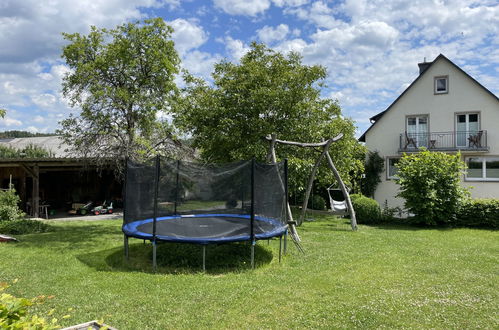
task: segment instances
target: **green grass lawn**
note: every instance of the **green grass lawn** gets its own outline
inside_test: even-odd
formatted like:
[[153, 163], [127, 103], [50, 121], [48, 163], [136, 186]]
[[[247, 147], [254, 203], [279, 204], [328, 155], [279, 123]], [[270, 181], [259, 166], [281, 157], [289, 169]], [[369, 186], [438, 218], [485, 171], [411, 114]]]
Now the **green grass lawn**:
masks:
[[[197, 246], [162, 244], [158, 250], [159, 269], [156, 274], [151, 271], [151, 245], [131, 238], [130, 263], [125, 263], [123, 256], [123, 239], [120, 221], [62, 222], [53, 223], [57, 231], [41, 234], [20, 236], [20, 244], [0, 244], [0, 281], [20, 280], [7, 290], [14, 295], [28, 297], [43, 295], [55, 297], [36, 307], [40, 313], [56, 308], [56, 315], [64, 326], [102, 318], [107, 324], [123, 329], [208, 328], [378, 328], [499, 328], [499, 231], [464, 229], [426, 229], [396, 226], [373, 227], [361, 225], [357, 232], [351, 232], [348, 221], [317, 216], [317, 222], [308, 222], [299, 228], [307, 254], [301, 256], [290, 242], [287, 256], [278, 264], [278, 241], [259, 242], [256, 250], [257, 268], [251, 271], [248, 266], [250, 250], [247, 244], [234, 244], [208, 248], [208, 273], [201, 273], [201, 248]], [[63, 314], [71, 314], [71, 319], [61, 319]]]

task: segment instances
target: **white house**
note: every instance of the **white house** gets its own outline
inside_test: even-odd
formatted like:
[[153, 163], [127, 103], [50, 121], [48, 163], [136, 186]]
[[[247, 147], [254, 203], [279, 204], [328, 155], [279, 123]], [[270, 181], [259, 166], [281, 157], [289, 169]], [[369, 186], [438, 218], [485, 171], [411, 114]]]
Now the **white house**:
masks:
[[471, 195], [476, 198], [499, 198], [499, 98], [443, 55], [441, 54], [432, 62], [419, 63], [420, 74], [400, 96], [384, 111], [370, 118], [372, 125], [359, 139], [371, 151], [378, 151], [385, 161], [385, 171], [373, 197], [383, 206], [386, 201], [390, 207], [403, 206], [403, 200], [394, 196], [398, 193], [398, 186], [395, 182], [396, 170], [394, 165], [404, 153], [418, 152], [419, 147], [423, 146], [431, 150], [455, 153], [459, 150], [469, 169], [462, 179], [463, 186], [472, 186]]

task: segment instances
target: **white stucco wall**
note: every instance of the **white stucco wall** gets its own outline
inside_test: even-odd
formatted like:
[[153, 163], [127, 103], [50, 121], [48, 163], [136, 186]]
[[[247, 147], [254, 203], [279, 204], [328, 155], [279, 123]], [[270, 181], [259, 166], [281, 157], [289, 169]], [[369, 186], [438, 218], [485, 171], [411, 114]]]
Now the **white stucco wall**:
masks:
[[[365, 139], [367, 148], [372, 151], [378, 151], [381, 157], [385, 158], [385, 170], [381, 177], [382, 181], [375, 192], [375, 199], [382, 205], [387, 201], [390, 207], [403, 206], [403, 200], [395, 198], [398, 188], [394, 181], [387, 179], [387, 157], [399, 157], [403, 154], [398, 152], [399, 146], [399, 137], [406, 129], [406, 116], [411, 115], [428, 115], [429, 132], [442, 132], [455, 131], [456, 112], [480, 112], [480, 130], [487, 130], [487, 143], [490, 148], [489, 152], [474, 153], [470, 151], [462, 151], [463, 158], [470, 155], [493, 156], [499, 156], [499, 104], [498, 100], [444, 58], [440, 59], [434, 63], [378, 121], [366, 134]], [[479, 198], [499, 198], [499, 182], [465, 182], [463, 177], [463, 186], [473, 186], [472, 197]], [[434, 95], [434, 80], [435, 76], [448, 76], [448, 93]]]

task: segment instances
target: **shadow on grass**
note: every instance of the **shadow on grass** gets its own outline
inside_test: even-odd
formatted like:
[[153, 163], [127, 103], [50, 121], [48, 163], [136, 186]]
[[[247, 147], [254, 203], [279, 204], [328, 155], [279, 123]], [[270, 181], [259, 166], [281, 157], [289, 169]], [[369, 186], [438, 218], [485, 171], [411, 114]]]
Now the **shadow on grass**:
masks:
[[[162, 243], [157, 245], [157, 261], [158, 267], [155, 273], [152, 268], [152, 245], [148, 241], [146, 244], [138, 243], [129, 245], [129, 260], [125, 260], [123, 247], [109, 249], [78, 255], [77, 258], [86, 265], [99, 271], [132, 272], [139, 272], [165, 274], [196, 274], [202, 272], [202, 246], [198, 245], [175, 243]], [[251, 270], [250, 257], [250, 245], [246, 242], [217, 245], [207, 245], [206, 250], [206, 273], [213, 274], [220, 274], [232, 272], [242, 272]], [[272, 252], [263, 246], [255, 245], [255, 268], [269, 264], [273, 258]]]

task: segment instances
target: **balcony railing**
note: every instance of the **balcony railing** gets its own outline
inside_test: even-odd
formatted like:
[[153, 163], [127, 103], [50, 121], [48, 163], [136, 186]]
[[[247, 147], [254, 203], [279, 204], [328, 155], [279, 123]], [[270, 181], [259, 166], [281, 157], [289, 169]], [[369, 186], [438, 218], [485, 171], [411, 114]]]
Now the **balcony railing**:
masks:
[[487, 143], [487, 130], [481, 130], [479, 131], [462, 131], [440, 132], [418, 133], [404, 133], [400, 134], [399, 145], [399, 152], [416, 151], [421, 147], [436, 151], [455, 151], [459, 150], [474, 151], [488, 151], [489, 147]]

